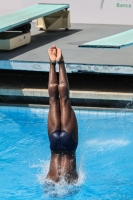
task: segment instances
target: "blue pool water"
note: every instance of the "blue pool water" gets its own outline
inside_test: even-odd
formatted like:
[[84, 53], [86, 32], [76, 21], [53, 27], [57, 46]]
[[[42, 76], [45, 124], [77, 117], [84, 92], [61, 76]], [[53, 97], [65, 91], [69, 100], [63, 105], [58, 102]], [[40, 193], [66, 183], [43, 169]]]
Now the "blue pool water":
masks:
[[48, 171], [50, 158], [49, 143], [47, 135], [47, 119], [48, 109], [38, 108], [10, 107], [0, 107], [0, 200], [52, 200], [56, 199], [79, 200], [129, 200], [133, 199], [133, 112], [124, 111], [115, 111], [75, 110], [79, 126], [79, 145], [77, 151], [77, 168], [79, 175], [79, 182], [75, 185], [68, 185], [63, 181], [53, 186], [48, 186], [45, 181], [45, 177]]

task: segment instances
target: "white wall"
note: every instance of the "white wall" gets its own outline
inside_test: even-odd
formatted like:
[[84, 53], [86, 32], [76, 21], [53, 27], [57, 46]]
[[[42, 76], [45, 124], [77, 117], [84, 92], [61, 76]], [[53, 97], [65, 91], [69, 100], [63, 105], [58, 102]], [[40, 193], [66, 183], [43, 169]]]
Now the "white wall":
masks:
[[[71, 18], [71, 22], [74, 23], [83, 23], [104, 24], [122, 24], [133, 25], [133, 0], [80, 0], [82, 1], [76, 0], [26, 0], [0, 0], [0, 15], [3, 15], [11, 12], [15, 10], [23, 8], [38, 3], [66, 3], [70, 4]], [[118, 4], [123, 4], [127, 6], [125, 7], [117, 7]], [[103, 1], [103, 7], [101, 7], [102, 3]]]

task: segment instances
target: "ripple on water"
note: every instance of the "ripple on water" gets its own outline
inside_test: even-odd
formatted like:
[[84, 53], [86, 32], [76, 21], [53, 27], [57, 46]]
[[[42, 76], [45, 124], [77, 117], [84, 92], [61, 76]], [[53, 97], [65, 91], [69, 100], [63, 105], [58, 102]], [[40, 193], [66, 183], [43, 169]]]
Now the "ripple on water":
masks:
[[86, 141], [87, 146], [88, 146], [95, 149], [95, 150], [102, 151], [114, 150], [114, 149], [122, 147], [129, 145], [130, 141], [129, 143], [129, 140], [119, 140], [115, 139], [107, 140], [102, 141], [97, 139], [92, 140]]

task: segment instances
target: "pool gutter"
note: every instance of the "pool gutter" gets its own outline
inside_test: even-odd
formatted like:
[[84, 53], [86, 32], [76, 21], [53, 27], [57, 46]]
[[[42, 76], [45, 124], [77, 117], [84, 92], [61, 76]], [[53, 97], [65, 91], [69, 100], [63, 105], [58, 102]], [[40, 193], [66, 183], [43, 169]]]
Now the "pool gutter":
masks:
[[[97, 111], [107, 111], [105, 110], [116, 112], [122, 112], [120, 111], [124, 112], [122, 111], [129, 112], [133, 112], [133, 109], [128, 108], [122, 109], [124, 108], [111, 108], [99, 107], [95, 107], [91, 106], [93, 107], [76, 106], [72, 106], [72, 108], [76, 111], [81, 111], [83, 112], [88, 110]], [[26, 108], [24, 107], [34, 108], [45, 109], [49, 109], [49, 105], [33, 104], [14, 104], [0, 103], [0, 108], [5, 106], [6, 107], [20, 107], [24, 108], [22, 107]]]
[[[129, 109], [133, 107], [132, 105], [133, 97], [133, 93], [113, 92], [93, 91], [84, 91], [74, 90], [70, 90], [70, 96], [72, 104], [72, 105], [76, 106], [87, 107], [94, 107], [121, 108], [129, 108]], [[13, 103], [32, 104], [43, 104], [48, 105], [49, 101], [48, 89], [42, 89], [26, 88], [22, 89], [16, 88], [15, 89], [5, 88], [6, 89], [1, 88], [0, 91], [0, 102], [3, 103]]]
[[[92, 91], [86, 91], [70, 90], [70, 98], [73, 99], [85, 99], [105, 100], [112, 100], [129, 101], [133, 101], [133, 93], [111, 92]], [[49, 97], [47, 89], [38, 89], [27, 88], [23, 89], [0, 89], [0, 95], [7, 96], [15, 96], [24, 97], [22, 96], [29, 97], [44, 97]]]

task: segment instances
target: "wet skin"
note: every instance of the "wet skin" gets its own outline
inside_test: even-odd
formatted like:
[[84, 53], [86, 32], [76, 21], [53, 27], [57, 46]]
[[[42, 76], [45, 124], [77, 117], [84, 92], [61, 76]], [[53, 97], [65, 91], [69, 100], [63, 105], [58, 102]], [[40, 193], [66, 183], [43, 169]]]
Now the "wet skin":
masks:
[[[56, 131], [61, 131], [63, 130], [70, 134], [75, 142], [78, 142], [78, 129], [77, 120], [74, 112], [71, 106], [71, 105], [69, 97], [69, 85], [63, 58], [61, 50], [55, 46], [52, 46], [48, 51], [50, 62], [49, 83], [48, 82], [49, 101], [50, 107], [48, 117], [48, 135]], [[62, 176], [63, 176], [65, 180], [69, 183], [73, 183], [78, 179], [78, 175], [76, 171], [76, 155], [72, 153], [73, 154], [67, 154], [63, 153], [59, 154], [55, 153], [51, 153], [50, 169], [46, 178], [49, 179], [53, 180], [55, 182], [59, 182]], [[59, 83], [58, 83], [56, 74], [55, 65], [57, 61], [59, 65]]]

